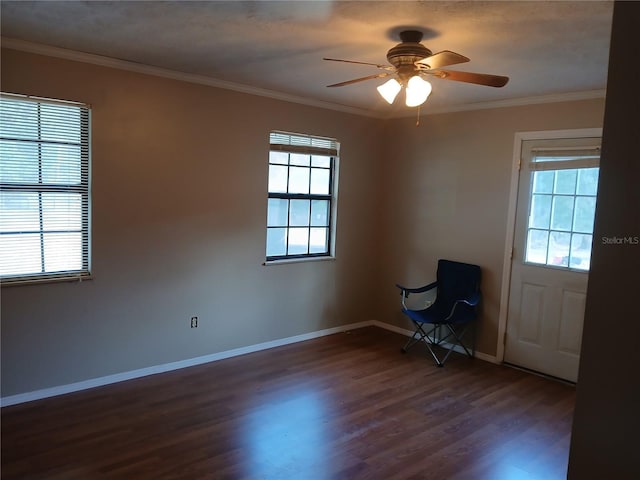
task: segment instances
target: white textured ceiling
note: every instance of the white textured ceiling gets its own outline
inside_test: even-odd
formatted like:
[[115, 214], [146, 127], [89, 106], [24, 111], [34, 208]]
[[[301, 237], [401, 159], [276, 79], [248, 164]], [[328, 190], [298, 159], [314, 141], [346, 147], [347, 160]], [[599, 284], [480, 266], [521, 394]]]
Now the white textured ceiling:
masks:
[[594, 92], [605, 89], [613, 2], [511, 1], [486, 2], [480, 1], [201, 1], [70, 2], [50, 1], [1, 1], [1, 32], [6, 45], [14, 39], [78, 51], [211, 78], [294, 96], [367, 110], [383, 115], [401, 113], [405, 108], [401, 104], [390, 106], [380, 99], [375, 88], [382, 80], [373, 80], [339, 88], [325, 88], [329, 84], [379, 72], [373, 67], [322, 61], [323, 56], [386, 64], [386, 51], [399, 42], [398, 32], [407, 26], [426, 32], [423, 44], [433, 51], [451, 50], [469, 57], [472, 61], [452, 69], [510, 76], [510, 83], [499, 89], [437, 79], [432, 80], [433, 93], [423, 108], [443, 111], [481, 102], [496, 102], [532, 97]]

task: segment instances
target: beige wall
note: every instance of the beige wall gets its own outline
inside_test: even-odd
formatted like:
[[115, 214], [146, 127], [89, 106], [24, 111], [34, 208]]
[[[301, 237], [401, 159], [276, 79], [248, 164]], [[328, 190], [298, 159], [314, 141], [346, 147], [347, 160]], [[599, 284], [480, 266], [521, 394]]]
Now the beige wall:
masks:
[[382, 318], [404, 328], [409, 328], [409, 322], [398, 312], [399, 296], [394, 284], [422, 285], [434, 280], [437, 259], [444, 258], [478, 264], [482, 267], [482, 316], [478, 332], [478, 350], [489, 355], [496, 355], [501, 288], [515, 132], [523, 131], [561, 130], [602, 126], [604, 100], [596, 100], [540, 105], [425, 116], [417, 129], [412, 118], [390, 122], [386, 130], [386, 152], [381, 169], [383, 179], [381, 211], [384, 219], [382, 254], [383, 267], [380, 282], [382, 304], [379, 310]]
[[[375, 165], [381, 121], [192, 84], [7, 50], [2, 52], [2, 90], [86, 102], [92, 104], [93, 200], [93, 280], [84, 282], [2, 287], [2, 396], [7, 396], [195, 357], [373, 318], [375, 311], [371, 303], [373, 283], [370, 267], [374, 264], [375, 212], [371, 207], [378, 183]], [[267, 181], [268, 132], [277, 129], [335, 137], [341, 142], [337, 260], [264, 267]], [[189, 329], [190, 316], [199, 315], [199, 328]]]
[[[501, 280], [514, 133], [520, 131], [601, 127], [604, 101], [598, 100], [425, 116], [417, 129], [413, 118], [382, 121], [186, 83], [7, 50], [2, 55], [2, 90], [88, 102], [93, 105], [93, 281], [2, 288], [2, 396], [7, 396], [185, 359], [373, 318], [408, 328], [400, 313], [395, 282], [418, 283], [433, 280], [436, 259], [444, 257], [477, 263], [483, 267], [484, 306], [478, 350], [495, 355]], [[268, 131], [278, 129], [337, 137], [341, 143], [337, 261], [263, 267], [264, 254]], [[200, 316], [200, 328], [189, 329], [190, 316]]]

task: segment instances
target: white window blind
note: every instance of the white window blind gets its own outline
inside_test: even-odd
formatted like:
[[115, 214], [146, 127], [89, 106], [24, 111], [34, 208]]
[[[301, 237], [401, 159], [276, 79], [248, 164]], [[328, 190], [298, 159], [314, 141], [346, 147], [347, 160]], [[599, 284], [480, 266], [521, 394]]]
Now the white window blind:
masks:
[[581, 168], [591, 168], [599, 166], [600, 154], [600, 146], [587, 146], [585, 147], [549, 148], [540, 147], [532, 149], [531, 157], [530, 170], [555, 170]]
[[83, 104], [6, 94], [0, 95], [0, 279], [5, 283], [88, 276], [90, 269], [90, 108]]
[[276, 131], [270, 132], [270, 149], [273, 151], [281, 151], [293, 153], [301, 153], [334, 156], [338, 156], [338, 150], [339, 144], [336, 139]]

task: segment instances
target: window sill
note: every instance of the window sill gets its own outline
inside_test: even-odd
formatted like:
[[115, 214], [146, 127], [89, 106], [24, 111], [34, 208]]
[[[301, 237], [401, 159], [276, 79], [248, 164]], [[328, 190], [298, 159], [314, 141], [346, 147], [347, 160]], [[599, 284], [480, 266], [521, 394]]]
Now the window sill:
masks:
[[335, 261], [335, 256], [318, 256], [320, 257], [299, 258], [283, 259], [275, 260], [271, 260], [263, 262], [262, 266], [269, 266], [289, 264], [302, 263], [314, 262]]
[[29, 278], [6, 280], [0, 280], [0, 287], [4, 288], [7, 287], [44, 284], [66, 282], [74, 282], [81, 283], [88, 280], [92, 280], [93, 276], [89, 275], [78, 276], [78, 275], [62, 275], [60, 276], [56, 276], [40, 278]]

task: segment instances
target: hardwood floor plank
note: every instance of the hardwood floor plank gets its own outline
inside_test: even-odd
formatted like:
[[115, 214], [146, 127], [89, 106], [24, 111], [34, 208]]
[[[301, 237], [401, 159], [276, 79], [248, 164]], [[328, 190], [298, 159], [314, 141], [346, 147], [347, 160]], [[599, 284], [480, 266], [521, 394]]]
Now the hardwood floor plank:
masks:
[[2, 479], [41, 479], [139, 479], [293, 479], [297, 480], [380, 479], [504, 479], [551, 480], [565, 478], [575, 394], [573, 387], [508, 368], [453, 354], [444, 368], [436, 368], [427, 352], [418, 346], [403, 356], [399, 351], [406, 338], [381, 329], [370, 327], [175, 371], [2, 409]]

